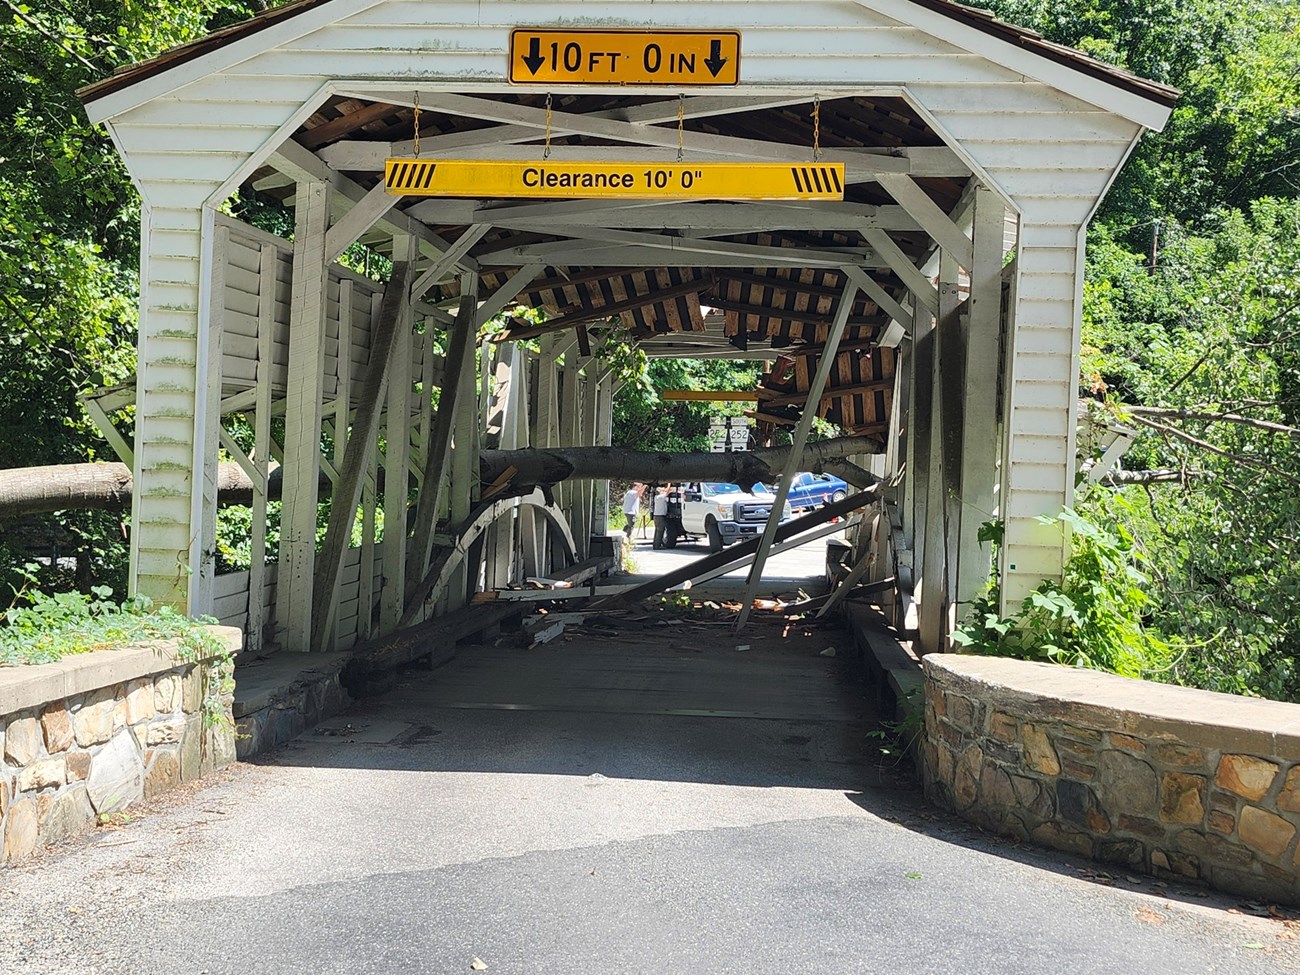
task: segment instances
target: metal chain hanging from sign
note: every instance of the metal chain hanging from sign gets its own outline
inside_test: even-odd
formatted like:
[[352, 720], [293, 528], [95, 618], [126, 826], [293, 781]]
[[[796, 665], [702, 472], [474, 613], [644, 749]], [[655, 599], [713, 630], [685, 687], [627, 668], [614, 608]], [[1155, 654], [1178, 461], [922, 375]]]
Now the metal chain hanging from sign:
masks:
[[819, 162], [822, 157], [822, 152], [820, 144], [820, 99], [819, 95], [815, 95], [813, 110], [812, 114], [813, 122], [813, 157], [814, 161]]
[[545, 107], [546, 114], [545, 119], [545, 142], [543, 156], [544, 161], [550, 158], [551, 151], [551, 134], [553, 110], [552, 103], [552, 96], [549, 92], [546, 96]]
[[421, 113], [418, 90], [414, 92], [413, 105], [413, 155], [418, 160], [420, 153], [420, 117]]

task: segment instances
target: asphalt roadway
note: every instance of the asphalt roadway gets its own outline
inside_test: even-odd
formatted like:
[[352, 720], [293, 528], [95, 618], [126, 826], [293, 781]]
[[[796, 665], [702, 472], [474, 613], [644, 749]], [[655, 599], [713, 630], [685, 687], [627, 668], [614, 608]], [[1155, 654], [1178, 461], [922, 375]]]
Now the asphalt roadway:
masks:
[[[710, 619], [650, 620], [640, 630], [573, 637], [536, 650], [470, 649], [438, 672], [410, 672], [392, 693], [365, 702], [254, 764], [243, 764], [137, 808], [132, 820], [0, 875], [0, 972], [80, 975], [362, 973], [819, 973], [1053, 973], [1294, 973], [1300, 970], [1300, 931], [1280, 921], [1234, 912], [1239, 900], [1099, 871], [1086, 863], [993, 838], [924, 806], [907, 776], [872, 754], [871, 723], [848, 654], [824, 655], [844, 634], [760, 621], [740, 638]], [[813, 716], [791, 712], [821, 700]]]

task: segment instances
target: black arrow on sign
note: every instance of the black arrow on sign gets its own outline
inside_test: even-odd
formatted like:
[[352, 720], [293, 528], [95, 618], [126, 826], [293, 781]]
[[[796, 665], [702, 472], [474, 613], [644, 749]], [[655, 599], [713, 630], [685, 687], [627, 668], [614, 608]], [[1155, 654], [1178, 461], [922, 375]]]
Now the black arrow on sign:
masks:
[[722, 50], [722, 44], [721, 40], [711, 40], [710, 45], [710, 54], [709, 58], [705, 59], [704, 63], [711, 73], [712, 77], [716, 78], [727, 62], [728, 59], [721, 56]]
[[529, 69], [531, 74], [535, 76], [538, 70], [543, 64], [545, 59], [540, 52], [540, 38], [535, 36], [529, 40], [529, 51], [527, 55], [522, 57], [522, 60]]

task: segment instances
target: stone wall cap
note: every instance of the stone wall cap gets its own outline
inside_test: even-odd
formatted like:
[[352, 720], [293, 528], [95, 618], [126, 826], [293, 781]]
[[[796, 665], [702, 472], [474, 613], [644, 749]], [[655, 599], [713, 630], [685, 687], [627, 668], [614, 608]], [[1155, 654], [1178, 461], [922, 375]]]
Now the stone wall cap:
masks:
[[982, 689], [990, 700], [1007, 693], [1035, 700], [1037, 708], [1045, 702], [1054, 702], [1078, 715], [1079, 709], [1089, 710], [1102, 730], [1127, 730], [1137, 722], [1184, 740], [1224, 745], [1222, 750], [1254, 751], [1286, 758], [1300, 758], [1300, 705], [1196, 689], [1129, 678], [1095, 670], [973, 654], [929, 654], [922, 659], [926, 674], [942, 681], [944, 674]]
[[[206, 658], [187, 659], [181, 654], [177, 640], [167, 640], [149, 644], [68, 656], [51, 663], [0, 668], [0, 716], [40, 707], [48, 703], [128, 681], [165, 672], [179, 666]], [[228, 652], [238, 653], [242, 646], [243, 634], [239, 628], [226, 626], [209, 626], [210, 630]]]

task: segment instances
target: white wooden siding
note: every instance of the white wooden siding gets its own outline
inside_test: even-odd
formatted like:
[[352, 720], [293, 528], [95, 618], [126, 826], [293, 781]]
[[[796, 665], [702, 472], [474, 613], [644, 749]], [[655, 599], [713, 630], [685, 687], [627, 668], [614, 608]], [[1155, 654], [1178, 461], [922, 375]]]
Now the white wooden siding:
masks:
[[[229, 229], [222, 343], [222, 392], [223, 398], [254, 387], [257, 362], [258, 302], [260, 246], [274, 246], [279, 253], [274, 316], [272, 389], [274, 398], [283, 398], [287, 388], [289, 298], [292, 266], [290, 242], [224, 216], [219, 223]], [[327, 298], [326, 347], [322, 398], [327, 404], [338, 396], [339, 283], [345, 279], [352, 281], [352, 305], [349, 384], [350, 404], [356, 401], [368, 361], [373, 309], [377, 307], [375, 296], [382, 295], [383, 285], [336, 264], [330, 270]], [[408, 359], [413, 365], [413, 375], [421, 375], [427, 344], [415, 335]]]
[[[340, 588], [340, 609], [333, 650], [350, 650], [357, 642], [361, 607], [360, 592], [362, 548], [350, 548], [344, 556]], [[238, 571], [217, 576], [214, 585], [215, 596], [213, 613], [222, 625], [233, 626], [245, 631], [248, 623], [249, 571]], [[278, 563], [270, 562], [266, 566], [265, 584], [263, 593], [264, 625], [274, 628], [277, 587]], [[378, 590], [382, 574], [382, 559], [376, 557], [374, 563], [372, 592]]]

